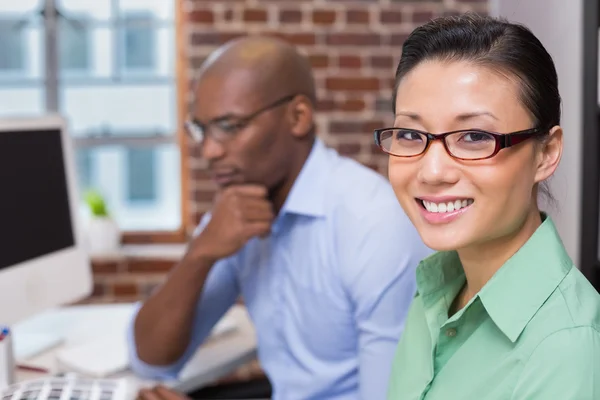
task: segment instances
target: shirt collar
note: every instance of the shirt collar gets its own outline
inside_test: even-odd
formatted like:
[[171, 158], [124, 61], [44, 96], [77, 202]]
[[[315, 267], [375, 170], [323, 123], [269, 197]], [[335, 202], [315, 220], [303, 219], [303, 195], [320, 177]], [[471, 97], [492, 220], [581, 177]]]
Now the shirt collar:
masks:
[[322, 141], [318, 138], [316, 138], [310, 153], [292, 187], [280, 212], [280, 216], [288, 213], [317, 217], [325, 216], [324, 199], [326, 194], [325, 189], [325, 179], [328, 166], [328, 150]]
[[[542, 212], [542, 223], [530, 238], [495, 274], [477, 294], [490, 317], [507, 338], [515, 342], [529, 322], [571, 269], [573, 264], [565, 249], [553, 222], [550, 217]], [[456, 251], [436, 253], [422, 261], [417, 270], [417, 288], [425, 306], [430, 306], [449, 291], [457, 291], [457, 281], [466, 279]], [[452, 299], [457, 293], [452, 293]]]

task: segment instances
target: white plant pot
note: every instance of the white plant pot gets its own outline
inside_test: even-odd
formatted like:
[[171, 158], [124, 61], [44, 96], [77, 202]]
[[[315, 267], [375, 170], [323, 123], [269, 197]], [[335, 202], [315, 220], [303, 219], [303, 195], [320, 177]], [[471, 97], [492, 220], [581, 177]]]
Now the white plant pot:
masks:
[[103, 254], [111, 254], [119, 252], [121, 237], [121, 233], [119, 228], [115, 221], [108, 217], [93, 217], [89, 219], [87, 226], [87, 241], [89, 252], [94, 255]]

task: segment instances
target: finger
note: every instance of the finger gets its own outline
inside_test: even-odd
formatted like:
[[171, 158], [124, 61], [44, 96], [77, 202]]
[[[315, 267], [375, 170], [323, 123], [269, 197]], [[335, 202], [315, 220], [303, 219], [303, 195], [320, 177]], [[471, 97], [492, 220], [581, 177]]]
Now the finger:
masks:
[[138, 394], [137, 399], [140, 400], [162, 400], [160, 396], [152, 389], [141, 389]]
[[253, 237], [264, 237], [268, 236], [271, 232], [271, 223], [261, 222], [253, 222], [246, 225], [244, 229], [247, 240]]
[[165, 387], [161, 385], [160, 385], [155, 388], [156, 392], [160, 395], [162, 399], [167, 400], [181, 400], [188, 399], [188, 397], [171, 389]]
[[227, 189], [239, 194], [246, 196], [255, 197], [260, 197], [264, 198], [268, 195], [268, 191], [266, 187], [262, 185], [254, 184], [242, 184], [236, 185], [231, 186]]
[[267, 222], [273, 220], [275, 216], [273, 208], [271, 204], [267, 203], [249, 203], [241, 205], [242, 216], [244, 220], [248, 222], [257, 221], [263, 221]]

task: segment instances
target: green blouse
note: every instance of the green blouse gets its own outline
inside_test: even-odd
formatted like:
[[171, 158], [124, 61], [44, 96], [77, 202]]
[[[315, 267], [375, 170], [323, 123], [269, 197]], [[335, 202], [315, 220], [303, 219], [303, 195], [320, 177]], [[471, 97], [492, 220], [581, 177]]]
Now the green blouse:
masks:
[[499, 399], [539, 400], [600, 399], [600, 295], [573, 264], [566, 251], [550, 217], [542, 214], [543, 223], [521, 249], [511, 257], [471, 301], [449, 319], [447, 310], [466, 280], [456, 252], [439, 252], [423, 260], [417, 270], [417, 294], [410, 309], [405, 330], [396, 352], [388, 394], [388, 400], [466, 400]]

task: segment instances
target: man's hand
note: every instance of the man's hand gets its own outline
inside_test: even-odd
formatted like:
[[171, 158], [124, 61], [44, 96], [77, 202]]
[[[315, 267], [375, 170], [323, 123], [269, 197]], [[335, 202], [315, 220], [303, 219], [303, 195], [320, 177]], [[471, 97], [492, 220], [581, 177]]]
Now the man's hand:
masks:
[[137, 400], [190, 400], [190, 398], [186, 396], [171, 389], [159, 385], [153, 388], [143, 389], [140, 390], [137, 397]]
[[214, 261], [230, 256], [238, 251], [254, 236], [259, 236], [263, 237], [269, 234], [274, 217], [273, 206], [267, 197], [268, 193], [266, 187], [255, 185], [234, 185], [226, 188], [217, 195], [210, 222], [199, 236], [191, 243], [189, 252], [196, 257], [202, 257]]

